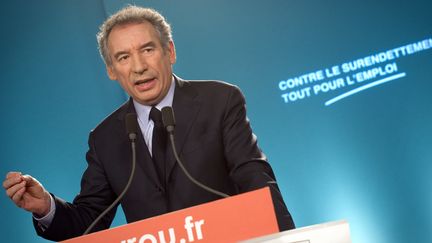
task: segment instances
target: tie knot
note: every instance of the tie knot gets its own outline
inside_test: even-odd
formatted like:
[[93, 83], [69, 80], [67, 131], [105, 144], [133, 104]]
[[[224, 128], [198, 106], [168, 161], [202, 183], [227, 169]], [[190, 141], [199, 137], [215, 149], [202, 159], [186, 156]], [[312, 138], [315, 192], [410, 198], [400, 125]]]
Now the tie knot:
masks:
[[157, 107], [152, 107], [150, 112], [149, 117], [154, 122], [156, 126], [163, 126], [162, 120], [162, 116], [161, 111], [156, 108]]

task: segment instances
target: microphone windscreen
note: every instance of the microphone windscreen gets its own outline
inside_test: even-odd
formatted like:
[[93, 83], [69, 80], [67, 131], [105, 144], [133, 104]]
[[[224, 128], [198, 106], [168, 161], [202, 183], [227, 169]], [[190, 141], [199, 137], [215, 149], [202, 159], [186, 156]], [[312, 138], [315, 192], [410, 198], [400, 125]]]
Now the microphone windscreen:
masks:
[[126, 128], [127, 134], [133, 134], [131, 133], [137, 134], [138, 130], [138, 126], [137, 117], [136, 113], [127, 113], [125, 119], [126, 124]]
[[175, 120], [174, 113], [172, 107], [166, 106], [167, 107], [163, 107], [161, 111], [162, 115], [162, 118], [163, 124], [165, 127], [172, 126], [174, 127], [175, 125]]

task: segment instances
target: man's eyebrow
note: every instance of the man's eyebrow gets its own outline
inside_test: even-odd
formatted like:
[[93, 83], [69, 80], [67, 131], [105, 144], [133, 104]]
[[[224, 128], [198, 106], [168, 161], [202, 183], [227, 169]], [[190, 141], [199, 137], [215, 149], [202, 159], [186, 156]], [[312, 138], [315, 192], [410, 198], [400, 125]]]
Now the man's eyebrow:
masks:
[[149, 41], [149, 42], [142, 44], [139, 48], [139, 49], [143, 49], [147, 47], [155, 47], [156, 45], [157, 44], [153, 41]]
[[[149, 42], [144, 43], [138, 48], [139, 50], [143, 49], [147, 47], [155, 47], [156, 45], [157, 44], [153, 41], [149, 41]], [[116, 59], [121, 55], [130, 53], [127, 51], [119, 51], [115, 53], [114, 54], [114, 58]]]

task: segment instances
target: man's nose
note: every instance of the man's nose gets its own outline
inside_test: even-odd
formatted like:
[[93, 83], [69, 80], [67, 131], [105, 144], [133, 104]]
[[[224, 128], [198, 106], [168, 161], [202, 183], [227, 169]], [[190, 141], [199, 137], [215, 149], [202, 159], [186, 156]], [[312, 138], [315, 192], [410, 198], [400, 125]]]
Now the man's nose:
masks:
[[146, 71], [148, 67], [147, 62], [145, 59], [146, 58], [139, 55], [136, 55], [132, 57], [132, 68], [133, 72], [138, 73], [136, 74], [141, 74]]

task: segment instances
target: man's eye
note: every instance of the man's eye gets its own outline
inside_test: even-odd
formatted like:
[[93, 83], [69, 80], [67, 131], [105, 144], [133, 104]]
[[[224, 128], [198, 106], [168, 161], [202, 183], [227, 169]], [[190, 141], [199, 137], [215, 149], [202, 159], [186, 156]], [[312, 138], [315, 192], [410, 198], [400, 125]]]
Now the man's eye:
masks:
[[142, 52], [146, 53], [150, 53], [154, 51], [154, 48], [146, 48], [142, 50], [144, 51]]
[[118, 59], [118, 61], [123, 61], [128, 59], [130, 57], [126, 55], [123, 56], [120, 56]]

